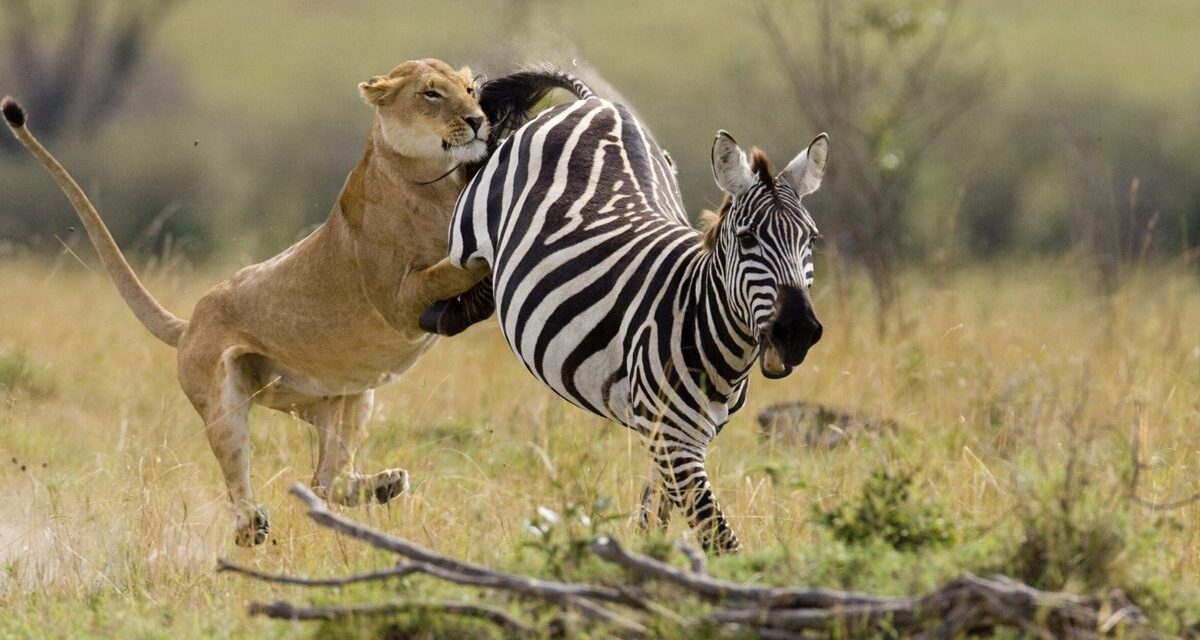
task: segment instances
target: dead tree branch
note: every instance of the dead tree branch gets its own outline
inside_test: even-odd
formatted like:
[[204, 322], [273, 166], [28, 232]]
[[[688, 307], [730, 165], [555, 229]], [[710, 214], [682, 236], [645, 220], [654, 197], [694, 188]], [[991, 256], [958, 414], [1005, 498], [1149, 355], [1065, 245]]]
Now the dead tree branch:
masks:
[[[265, 573], [220, 561], [218, 569], [277, 583], [311, 587], [331, 587], [421, 573], [450, 583], [513, 593], [539, 606], [553, 605], [570, 616], [576, 615], [614, 637], [644, 638], [667, 623], [682, 632], [717, 629], [771, 639], [788, 640], [827, 632], [855, 638], [887, 630], [905, 637], [938, 640], [988, 633], [1003, 627], [1014, 628], [1031, 637], [1085, 640], [1114, 634], [1129, 637], [1145, 636], [1145, 620], [1138, 608], [1118, 591], [1096, 597], [1041, 591], [1002, 576], [983, 578], [966, 574], [921, 597], [881, 597], [835, 590], [739, 584], [710, 577], [704, 570], [703, 556], [680, 545], [692, 568], [686, 570], [626, 549], [610, 537], [598, 537], [592, 544], [593, 553], [648, 582], [668, 584], [673, 588], [650, 594], [630, 587], [551, 581], [502, 572], [448, 558], [334, 514], [308, 488], [298, 484], [290, 490], [309, 507], [309, 516], [320, 525], [408, 558], [392, 569], [338, 578], [303, 578]], [[552, 634], [550, 629], [534, 628], [499, 608], [456, 601], [436, 602], [403, 600], [385, 603], [306, 608], [286, 601], [250, 604], [249, 613], [293, 620], [336, 620], [350, 617], [422, 613], [474, 618], [490, 622], [509, 635]], [[698, 606], [697, 600], [709, 602], [714, 608]], [[549, 624], [564, 624], [560, 616]]]
[[593, 542], [592, 550], [597, 556], [626, 568], [644, 577], [669, 582], [685, 588], [703, 598], [712, 601], [736, 600], [758, 603], [772, 608], [785, 607], [826, 608], [880, 602], [878, 598], [833, 590], [813, 589], [793, 589], [764, 586], [749, 586], [714, 579], [702, 574], [682, 570], [644, 555], [629, 552], [612, 538], [602, 537]]
[[703, 554], [694, 548], [686, 544], [683, 540], [675, 542], [676, 549], [680, 551], [688, 560], [693, 573], [702, 574], [707, 574], [706, 560]]
[[385, 616], [403, 614], [439, 613], [457, 616], [478, 618], [494, 623], [506, 631], [516, 634], [531, 634], [534, 629], [497, 608], [469, 603], [450, 601], [424, 602], [418, 601], [405, 601], [379, 604], [321, 607], [300, 607], [284, 601], [278, 601], [273, 603], [251, 603], [247, 608], [252, 615], [264, 615], [271, 618], [293, 620], [334, 620], [368, 616]]
[[548, 581], [496, 571], [444, 557], [408, 541], [388, 535], [331, 512], [322, 500], [305, 485], [297, 483], [291, 487], [290, 493], [303, 501], [309, 509], [308, 516], [319, 524], [353, 538], [359, 539], [377, 548], [393, 552], [410, 559], [412, 563], [397, 563], [397, 569], [404, 568], [411, 572], [425, 573], [447, 581], [466, 585], [502, 589], [556, 601], [573, 598], [590, 599], [644, 608], [644, 603], [629, 590]]
[[327, 578], [315, 579], [277, 574], [271, 574], [232, 564], [227, 561], [219, 559], [217, 565], [217, 571], [235, 573], [271, 583], [310, 587], [338, 587], [365, 582], [379, 581], [391, 578], [408, 576], [418, 572], [418, 568], [412, 564], [408, 564], [391, 569], [337, 578]]

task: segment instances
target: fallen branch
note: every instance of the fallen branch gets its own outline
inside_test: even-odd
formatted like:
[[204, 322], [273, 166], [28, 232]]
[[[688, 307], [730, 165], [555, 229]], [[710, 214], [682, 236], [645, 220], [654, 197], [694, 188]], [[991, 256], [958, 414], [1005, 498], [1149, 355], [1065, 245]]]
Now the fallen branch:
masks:
[[[497, 571], [452, 559], [334, 514], [308, 488], [298, 484], [290, 490], [309, 506], [309, 516], [319, 524], [407, 558], [392, 569], [336, 578], [305, 578], [265, 573], [220, 561], [217, 569], [272, 582], [309, 587], [329, 587], [422, 574], [455, 584], [508, 592], [563, 610], [546, 628], [534, 628], [498, 608], [454, 601], [440, 602], [412, 601], [325, 607], [306, 607], [284, 602], [250, 604], [250, 614], [297, 620], [335, 620], [349, 617], [435, 612], [489, 621], [509, 635], [571, 635], [560, 628], [576, 616], [618, 638], [641, 638], [668, 623], [682, 632], [718, 629], [777, 640], [808, 638], [814, 633], [856, 637], [886, 632], [924, 640], [948, 640], [1009, 627], [1033, 638], [1087, 640], [1115, 633], [1125, 637], [1138, 637], [1146, 625], [1139, 609], [1119, 592], [1093, 598], [1038, 590], [1002, 576], [983, 578], [967, 574], [922, 597], [880, 597], [836, 590], [747, 585], [716, 579], [706, 574], [703, 556], [686, 546], [676, 546], [689, 561], [690, 571], [623, 548], [617, 541], [603, 536], [593, 541], [592, 552], [645, 580], [675, 586], [656, 600], [642, 590], [628, 587], [552, 581]], [[678, 589], [713, 604], [716, 608], [697, 607], [694, 599], [679, 596]]]
[[675, 542], [675, 547], [687, 558], [691, 567], [691, 572], [699, 574], [707, 574], [706, 560], [703, 554], [694, 548], [686, 544], [683, 540]]
[[337, 587], [364, 582], [378, 581], [396, 577], [403, 577], [418, 572], [417, 568], [410, 564], [388, 570], [379, 571], [337, 578], [323, 578], [319, 579], [305, 578], [280, 574], [272, 574], [232, 564], [224, 560], [219, 559], [217, 563], [217, 571], [235, 573], [272, 583], [311, 587]]
[[566, 598], [586, 598], [644, 608], [644, 603], [628, 589], [617, 589], [609, 587], [549, 581], [497, 571], [447, 558], [408, 541], [381, 532], [334, 513], [305, 485], [297, 483], [290, 488], [291, 493], [301, 499], [309, 509], [308, 516], [319, 524], [354, 538], [362, 540], [377, 548], [397, 553], [414, 561], [403, 565], [407, 571], [425, 573], [459, 584], [508, 590], [556, 601]]
[[[418, 562], [401, 562], [394, 569], [338, 578], [311, 579], [262, 572], [219, 560], [218, 571], [237, 573], [268, 582], [310, 587], [331, 587], [419, 574], [425, 574], [449, 582], [461, 585], [504, 590], [565, 605], [570, 608], [576, 608], [586, 617], [605, 622], [623, 622], [613, 618], [608, 610], [596, 608], [587, 598], [592, 597], [597, 593], [607, 594], [609, 590], [599, 590], [589, 585], [562, 585], [537, 581], [508, 580], [508, 574], [461, 574], [430, 563]], [[630, 597], [629, 602], [636, 602], [640, 608], [645, 608], [643, 603]], [[606, 594], [601, 600], [610, 600]]]
[[735, 600], [750, 601], [773, 607], [806, 607], [825, 608], [865, 603], [882, 602], [879, 598], [832, 590], [816, 589], [794, 589], [765, 586], [749, 586], [715, 579], [699, 573], [686, 571], [647, 556], [626, 551], [616, 540], [601, 536], [593, 543], [592, 550], [597, 556], [626, 568], [645, 577], [666, 581], [683, 587], [706, 599], [713, 601]]
[[515, 634], [531, 634], [534, 629], [495, 607], [452, 601], [425, 602], [421, 601], [404, 601], [380, 604], [319, 607], [299, 607], [285, 601], [278, 601], [273, 603], [251, 603], [247, 608], [252, 615], [264, 615], [271, 618], [293, 620], [336, 620], [367, 616], [387, 616], [401, 614], [424, 614], [435, 613], [477, 618], [491, 622], [505, 630]]

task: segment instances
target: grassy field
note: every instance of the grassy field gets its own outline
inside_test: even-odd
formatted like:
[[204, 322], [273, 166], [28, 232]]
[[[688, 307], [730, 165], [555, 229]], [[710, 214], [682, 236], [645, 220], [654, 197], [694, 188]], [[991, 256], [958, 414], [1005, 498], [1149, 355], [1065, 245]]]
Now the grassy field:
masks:
[[[1007, 263], [955, 272], [905, 274], [903, 300], [886, 338], [876, 333], [869, 289], [851, 274], [839, 292], [827, 272], [818, 275], [815, 302], [827, 332], [807, 363], [784, 381], [753, 380], [748, 406], [717, 439], [708, 465], [718, 493], [748, 552], [714, 562], [715, 574], [759, 581], [830, 585], [892, 594], [928, 589], [964, 571], [1006, 571], [1047, 587], [1092, 592], [1120, 586], [1151, 612], [1157, 625], [1172, 632], [1200, 618], [1200, 542], [1196, 506], [1156, 513], [1129, 500], [1130, 436], [1136, 435], [1149, 462], [1140, 496], [1165, 501], [1200, 491], [1195, 472], [1200, 429], [1200, 282], [1179, 268], [1155, 267], [1130, 272], [1115, 296], [1096, 296], [1081, 261], [1030, 264]], [[51, 261], [18, 258], [0, 267], [0, 555], [0, 637], [306, 637], [316, 628], [246, 617], [247, 600], [375, 600], [392, 595], [378, 588], [316, 593], [263, 585], [213, 571], [218, 557], [270, 571], [326, 576], [389, 566], [391, 559], [339, 538], [309, 522], [285, 489], [310, 478], [315, 456], [313, 433], [300, 421], [264, 409], [252, 413], [254, 482], [273, 519], [270, 542], [250, 551], [234, 547], [223, 487], [198, 419], [175, 384], [172, 352], [139, 327], [102, 274], [67, 256]], [[646, 454], [629, 433], [564, 404], [527, 375], [490, 324], [440, 344], [400, 381], [382, 391], [362, 464], [367, 470], [400, 464], [410, 470], [413, 490], [390, 505], [347, 510], [346, 514], [454, 557], [549, 575], [562, 570], [549, 549], [579, 526], [539, 545], [522, 523], [540, 508], [590, 514], [606, 532], [634, 543], [641, 539], [626, 519], [650, 470]], [[913, 475], [914, 503], [893, 505], [896, 512], [928, 514], [950, 541], [901, 552], [878, 540], [847, 542], [822, 525], [817, 512], [858, 504], [865, 479], [880, 468]], [[771, 402], [811, 400], [894, 418], [897, 431], [821, 452], [760, 434], [753, 415]], [[174, 263], [149, 267], [148, 285], [169, 307], [184, 315], [201, 292], [233, 267], [198, 270]], [[474, 596], [414, 578], [403, 583], [407, 594]], [[692, 535], [676, 520], [669, 536]]]
[[[811, 584], [896, 594], [928, 590], [965, 571], [1007, 573], [1045, 588], [1091, 593], [1123, 588], [1168, 635], [1200, 623], [1200, 504], [1156, 512], [1131, 499], [1131, 437], [1147, 464], [1137, 496], [1163, 503], [1200, 493], [1200, 286], [1193, 263], [1129, 268], [1114, 295], [1098, 295], [1087, 259], [1071, 256], [954, 267], [912, 267], [902, 276], [901, 299], [881, 336], [866, 278], [839, 265], [822, 265], [813, 293], [826, 333], [805, 364], [785, 381], [753, 380], [748, 405], [717, 439], [708, 463], [715, 488], [747, 551], [712, 562], [716, 575], [766, 583]], [[331, 630], [247, 617], [247, 601], [377, 601], [395, 595], [380, 586], [316, 592], [260, 584], [214, 571], [218, 557], [272, 572], [327, 576], [388, 567], [393, 559], [315, 527], [286, 490], [311, 478], [317, 445], [307, 424], [265, 409], [253, 412], [253, 482], [273, 519], [269, 543], [249, 551], [234, 546], [226, 495], [202, 425], [175, 382], [174, 352], [155, 341], [127, 311], [90, 252], [37, 259], [0, 237], [0, 638], [109, 638], [308, 637]], [[150, 290], [181, 316], [212, 282], [291, 243], [305, 223], [321, 219], [361, 149], [370, 116], [354, 84], [407, 58], [433, 56], [497, 73], [512, 42], [503, 3], [357, 2], [352, 8], [291, 0], [183, 2], [152, 42], [152, 54], [121, 115], [95, 135], [69, 134], [54, 145], [129, 247], [151, 246], [121, 202], [150, 202], [155, 214], [178, 209], [209, 226], [218, 263], [195, 266], [178, 259], [142, 266]], [[407, 467], [413, 490], [391, 503], [343, 513], [454, 557], [540, 575], [605, 575], [561, 554], [571, 540], [593, 533], [567, 514], [586, 514], [603, 531], [636, 545], [653, 544], [626, 521], [652, 468], [640, 443], [626, 431], [569, 406], [534, 381], [511, 355], [493, 324], [441, 343], [404, 378], [381, 392], [361, 468]], [[815, 132], [798, 130], [774, 59], [746, 2], [701, 0], [683, 11], [668, 3], [536, 3], [539, 29], [556, 36], [558, 62], [580, 55], [621, 90], [676, 157], [692, 210], [717, 199], [707, 160], [714, 130], [724, 127], [784, 160]], [[1067, 110], [1065, 96], [1096, 95], [1164, 116], [1145, 133], [1187, 153], [1194, 136], [1200, 2], [1067, 1], [990, 0], [964, 4], [967, 27], [978, 30], [979, 51], [1001, 63], [1005, 78], [971, 127], [1022, 145], [1045, 131], [1017, 131], [986, 119], [1038, 107]], [[762, 437], [754, 417], [764, 406], [791, 400], [814, 401], [896, 420], [897, 430], [814, 451], [783, 437]], [[955, 160], [941, 168], [914, 221], [949, 263], [969, 260], [946, 238], [967, 172], [994, 149], [949, 137]], [[23, 155], [3, 160], [0, 190], [7, 198], [34, 184], [19, 212], [65, 238], [75, 221], [53, 184]], [[863, 487], [880, 471], [912, 479], [912, 501], [883, 502], [886, 523], [823, 521], [867, 503]], [[1055, 220], [1046, 199], [1070, 213], [1070, 193], [1054, 180], [1021, 193], [1038, 221]], [[406, 596], [489, 598], [417, 578], [400, 583]], [[908, 523], [946, 541], [897, 550], [883, 538]], [[543, 507], [564, 515], [564, 523], [537, 537], [524, 525]], [[693, 539], [677, 517], [667, 537]], [[59, 243], [49, 234], [30, 245], [55, 252]]]

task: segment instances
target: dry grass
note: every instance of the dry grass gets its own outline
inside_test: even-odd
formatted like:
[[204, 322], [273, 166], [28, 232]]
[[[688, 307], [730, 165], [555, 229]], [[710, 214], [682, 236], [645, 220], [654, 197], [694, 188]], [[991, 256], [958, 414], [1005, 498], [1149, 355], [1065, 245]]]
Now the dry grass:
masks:
[[[1065, 566], [1057, 580], [1076, 589], [1168, 583], [1180, 595], [1200, 589], [1196, 506], [1161, 514], [1134, 507], [1126, 498], [1131, 430], [1140, 435], [1144, 457], [1159, 461], [1144, 477], [1142, 497], [1168, 499], [1200, 491], [1196, 468], [1200, 428], [1200, 291], [1195, 275], [1158, 267], [1133, 274], [1113, 299], [1097, 297], [1073, 263], [1013, 263], [931, 279], [923, 272], [908, 273], [893, 333], [880, 339], [864, 285], [836, 300], [828, 280], [818, 286], [816, 304], [828, 331], [808, 362], [784, 382], [753, 381], [749, 405], [719, 437], [709, 462], [719, 496], [747, 548], [792, 555], [792, 582], [821, 581], [895, 592], [929, 576], [839, 576], [829, 536], [817, 525], [812, 505], [827, 509], [855, 496], [866, 477], [881, 466], [914, 471], [918, 492], [943, 509], [960, 548], [986, 537], [999, 550], [985, 561], [1016, 568], [1021, 552], [1036, 557], [1039, 530], [1052, 557], [1057, 539], [1047, 521], [1113, 522], [1121, 543], [1095, 567]], [[310, 479], [316, 447], [308, 426], [285, 415], [257, 409], [252, 416], [255, 484], [273, 519], [269, 544], [248, 551], [234, 547], [224, 491], [198, 419], [175, 384], [172, 351], [154, 341], [129, 314], [103, 275], [65, 257], [55, 263], [15, 258], [0, 264], [0, 604], [0, 637], [127, 637], [304, 636], [312, 628], [248, 618], [243, 613], [246, 600], [303, 599], [309, 595], [213, 572], [218, 556], [270, 571], [326, 575], [382, 567], [388, 560], [316, 529], [285, 494], [289, 484]], [[559, 511], [609, 495], [618, 511], [630, 512], [650, 467], [639, 443], [626, 433], [563, 403], [527, 376], [491, 324], [442, 343], [399, 383], [382, 390], [362, 467], [400, 465], [410, 469], [414, 490], [391, 505], [353, 510], [354, 517], [456, 557], [504, 566], [530, 537], [521, 524], [542, 505]], [[891, 416], [901, 424], [897, 433], [824, 452], [810, 452], [761, 441], [752, 416], [767, 403], [802, 398]], [[154, 271], [147, 282], [168, 307], [184, 314], [203, 289], [229, 270], [194, 272], [178, 266]], [[618, 538], [637, 537], [622, 517], [608, 526]], [[951, 575], [964, 568], [951, 559], [938, 566]], [[686, 534], [677, 521], [671, 535]]]

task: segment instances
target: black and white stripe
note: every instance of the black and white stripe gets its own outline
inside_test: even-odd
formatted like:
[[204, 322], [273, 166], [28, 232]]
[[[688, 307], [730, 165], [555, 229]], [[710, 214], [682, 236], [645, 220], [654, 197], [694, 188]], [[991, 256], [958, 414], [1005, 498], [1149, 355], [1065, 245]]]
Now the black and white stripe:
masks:
[[729, 136], [721, 132], [714, 147], [714, 173], [731, 196], [708, 246], [687, 221], [671, 163], [647, 131], [624, 107], [577, 91], [587, 98], [549, 109], [511, 135], [478, 172], [460, 197], [450, 228], [450, 258], [457, 266], [486, 262], [493, 270], [493, 293], [504, 337], [529, 371], [569, 402], [632, 428], [648, 440], [669, 502], [683, 511], [707, 548], [732, 551], [740, 546], [714, 498], [703, 463], [711, 440], [745, 400], [748, 373], [757, 357], [768, 374], [786, 375], [821, 335], [807, 295], [812, 276], [811, 243], [817, 232], [799, 197], [817, 187], [826, 157], [824, 136], [803, 153], [775, 180], [757, 154], [754, 168]]

